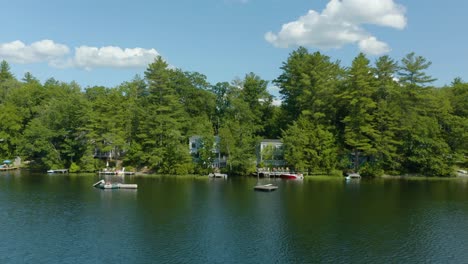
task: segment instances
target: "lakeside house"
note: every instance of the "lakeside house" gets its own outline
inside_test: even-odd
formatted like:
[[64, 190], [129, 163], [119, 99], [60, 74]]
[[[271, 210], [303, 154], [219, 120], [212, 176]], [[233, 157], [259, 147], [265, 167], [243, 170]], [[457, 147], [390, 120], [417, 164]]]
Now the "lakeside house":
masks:
[[[257, 167], [267, 167], [272, 168], [279, 167], [283, 167], [287, 165], [286, 161], [284, 159], [284, 154], [283, 143], [278, 139], [264, 139], [260, 141], [257, 147], [256, 156], [256, 163]], [[221, 168], [226, 167], [227, 163], [227, 157], [223, 152], [222, 154], [219, 147], [220, 143], [220, 139], [219, 136], [215, 136], [215, 141], [213, 145], [212, 151], [214, 158], [211, 165], [214, 168]], [[194, 162], [198, 162], [200, 158], [200, 151], [203, 147], [203, 140], [201, 136], [194, 135], [189, 138], [189, 152]]]
[[257, 149], [257, 166], [264, 167], [282, 167], [288, 165], [284, 159], [284, 150], [282, 141], [278, 139], [263, 139], [260, 143]]
[[[226, 155], [222, 154], [220, 150], [220, 140], [219, 136], [215, 136], [214, 139], [214, 143], [211, 151], [212, 151], [214, 158], [211, 165], [214, 168], [223, 168], [227, 166], [227, 159]], [[199, 152], [203, 147], [203, 140], [201, 136], [200, 136], [194, 135], [196, 136], [191, 136], [189, 139], [189, 149], [190, 155], [191, 155], [194, 162], [195, 162], [199, 161], [200, 157], [200, 153]]]

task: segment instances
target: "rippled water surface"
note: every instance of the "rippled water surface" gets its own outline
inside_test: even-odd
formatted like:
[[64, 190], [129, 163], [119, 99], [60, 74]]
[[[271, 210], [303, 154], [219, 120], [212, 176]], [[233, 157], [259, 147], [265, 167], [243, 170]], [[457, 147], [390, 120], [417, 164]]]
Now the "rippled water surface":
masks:
[[377, 180], [348, 183], [339, 179], [307, 179], [302, 182], [271, 180], [280, 187], [276, 192], [266, 193], [252, 191], [257, 179], [251, 178], [236, 178], [225, 180], [210, 180], [205, 178], [129, 177], [113, 180], [139, 184], [139, 190], [101, 190], [90, 187], [99, 177], [90, 175], [50, 175], [21, 172], [1, 172], [0, 177], [0, 263], [318, 263], [322, 262], [337, 263], [468, 263], [468, 182], [463, 180]]

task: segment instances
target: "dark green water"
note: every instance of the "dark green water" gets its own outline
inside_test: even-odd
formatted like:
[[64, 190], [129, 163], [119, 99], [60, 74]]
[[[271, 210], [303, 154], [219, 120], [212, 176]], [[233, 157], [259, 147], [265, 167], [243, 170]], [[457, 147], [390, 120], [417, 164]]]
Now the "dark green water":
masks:
[[256, 192], [252, 189], [256, 182], [255, 178], [240, 178], [224, 180], [210, 180], [202, 178], [181, 178], [159, 177], [151, 178], [125, 177], [125, 183], [138, 183], [139, 190], [103, 190], [92, 188], [92, 184], [98, 180], [97, 176], [28, 174], [23, 172], [7, 173], [1, 172], [0, 177], [0, 263], [389, 263], [468, 263], [468, 182], [461, 180], [438, 180], [424, 181], [378, 180], [349, 183], [339, 180], [274, 181], [280, 188], [272, 193]]

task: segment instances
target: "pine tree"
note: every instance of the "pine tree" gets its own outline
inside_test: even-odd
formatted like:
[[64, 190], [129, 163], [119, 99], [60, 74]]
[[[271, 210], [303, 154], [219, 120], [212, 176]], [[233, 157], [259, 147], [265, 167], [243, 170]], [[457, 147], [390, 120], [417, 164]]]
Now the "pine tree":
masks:
[[178, 95], [173, 81], [174, 71], [168, 68], [168, 64], [159, 56], [154, 62], [150, 64], [145, 72], [145, 78], [147, 82], [148, 90], [145, 121], [138, 135], [144, 154], [142, 158], [153, 168], [160, 172], [177, 174], [189, 172], [190, 157], [186, 147], [185, 137], [182, 132], [183, 126], [186, 119], [186, 113]]
[[373, 99], [375, 92], [375, 79], [373, 75], [371, 67], [369, 65], [369, 61], [362, 52], [354, 59], [351, 67], [348, 72], [348, 77], [345, 89], [340, 97], [346, 104], [348, 110], [347, 114], [342, 121], [345, 125], [344, 134], [344, 139], [346, 144], [354, 156], [354, 169], [358, 171], [360, 163], [360, 155], [369, 158], [376, 154], [375, 139], [377, 136], [377, 131], [374, 126], [374, 117], [373, 113], [377, 107], [376, 103]]
[[13, 88], [17, 87], [17, 82], [13, 74], [11, 73], [9, 64], [4, 60], [3, 59], [0, 63], [0, 103], [4, 102], [6, 99], [9, 93]]
[[284, 144], [285, 158], [288, 163], [293, 166], [295, 170], [309, 173], [320, 172], [324, 171], [329, 174], [335, 167], [337, 162], [337, 150], [335, 146], [335, 140], [332, 133], [326, 130], [324, 126], [310, 121], [306, 116], [302, 116], [284, 131], [282, 139]]
[[416, 56], [414, 52], [408, 54], [402, 59], [399, 74], [399, 79], [401, 83], [408, 85], [412, 87], [419, 86], [423, 86], [427, 84], [435, 81], [436, 79], [426, 74], [424, 71], [430, 67], [432, 63], [425, 58], [421, 56]]
[[312, 115], [314, 119], [320, 119], [322, 124], [329, 126], [334, 124], [335, 118], [333, 106], [333, 97], [343, 75], [343, 72], [338, 62], [331, 62], [329, 57], [317, 52], [310, 55], [306, 48], [301, 47], [292, 53], [281, 68], [284, 72], [273, 82], [279, 87], [283, 102], [282, 106], [284, 113], [284, 120], [281, 121], [286, 125], [289, 124], [298, 118], [302, 114]]
[[14, 76], [11, 72], [9, 64], [4, 60], [3, 59], [0, 63], [0, 82], [6, 81], [4, 80], [14, 79]]

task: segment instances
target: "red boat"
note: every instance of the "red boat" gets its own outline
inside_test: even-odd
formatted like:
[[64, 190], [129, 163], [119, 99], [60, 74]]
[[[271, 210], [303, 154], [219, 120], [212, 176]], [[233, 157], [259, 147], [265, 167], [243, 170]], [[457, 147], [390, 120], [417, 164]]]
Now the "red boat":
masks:
[[284, 179], [303, 180], [302, 179], [304, 178], [302, 174], [287, 173], [281, 174], [280, 177]]

